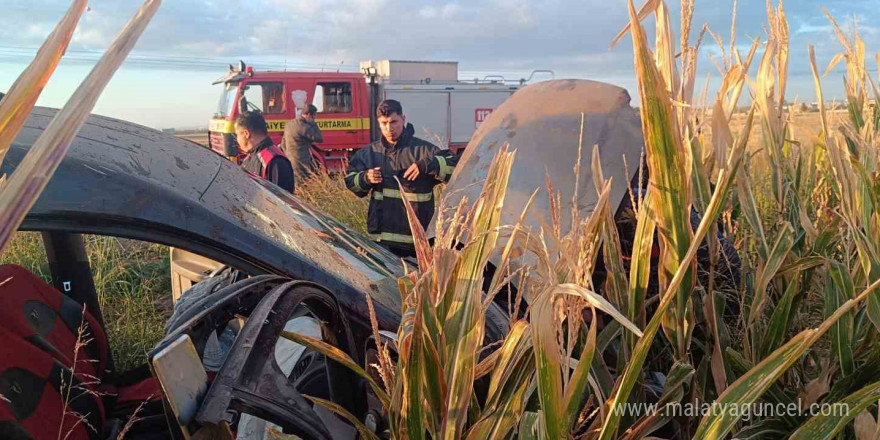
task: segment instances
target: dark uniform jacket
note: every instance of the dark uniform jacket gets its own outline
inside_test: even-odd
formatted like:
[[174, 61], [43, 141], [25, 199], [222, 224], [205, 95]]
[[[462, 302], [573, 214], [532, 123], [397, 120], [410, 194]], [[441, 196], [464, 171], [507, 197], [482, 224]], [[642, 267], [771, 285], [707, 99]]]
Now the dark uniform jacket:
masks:
[[314, 170], [314, 165], [311, 151], [313, 144], [323, 142], [323, 136], [317, 124], [307, 120], [302, 117], [298, 117], [286, 123], [284, 131], [281, 148], [295, 167], [298, 174], [302, 176], [307, 175]]
[[262, 141], [242, 159], [241, 166], [247, 171], [263, 178], [292, 193], [294, 192], [294, 176], [292, 167], [290, 162], [278, 148], [274, 146], [271, 139], [268, 136]]
[[[459, 158], [449, 150], [444, 150], [424, 140], [414, 137], [414, 128], [408, 123], [397, 143], [391, 147], [383, 138], [358, 150], [351, 158], [345, 179], [346, 187], [360, 197], [371, 196], [368, 215], [368, 231], [373, 239], [384, 245], [399, 255], [413, 255], [414, 246], [402, 196], [398, 186], [398, 178], [422, 226], [426, 228], [433, 217], [435, 206], [433, 189], [439, 183], [448, 181]], [[381, 166], [382, 182], [373, 186], [366, 181], [366, 170]], [[413, 182], [404, 179], [404, 173], [414, 163], [418, 164], [420, 174]]]

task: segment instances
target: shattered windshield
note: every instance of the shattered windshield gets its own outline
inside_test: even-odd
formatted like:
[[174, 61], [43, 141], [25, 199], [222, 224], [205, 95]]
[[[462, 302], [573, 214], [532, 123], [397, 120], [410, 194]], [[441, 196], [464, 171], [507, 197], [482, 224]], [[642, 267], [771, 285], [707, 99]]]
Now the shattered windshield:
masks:
[[336, 220], [311, 207], [306, 203], [296, 198], [286, 191], [264, 180], [253, 176], [249, 176], [256, 182], [282, 200], [299, 223], [314, 228], [315, 234], [323, 239], [335, 251], [352, 265], [376, 274], [381, 278], [388, 276], [395, 277], [400, 275], [395, 267], [389, 267], [388, 262], [397, 261], [397, 257], [364, 236], [350, 229]]
[[223, 86], [225, 87], [221, 95], [216, 112], [215, 111], [214, 117], [219, 117], [224, 118], [230, 115], [234, 108], [236, 95], [238, 90], [237, 83], [227, 83]]

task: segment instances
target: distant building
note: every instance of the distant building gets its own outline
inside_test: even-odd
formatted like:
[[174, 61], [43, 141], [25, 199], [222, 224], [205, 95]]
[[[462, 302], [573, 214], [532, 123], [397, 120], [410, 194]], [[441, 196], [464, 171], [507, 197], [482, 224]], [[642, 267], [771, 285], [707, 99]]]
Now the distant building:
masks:
[[[831, 111], [846, 110], [846, 101], [840, 101], [834, 100], [836, 101], [825, 101], [824, 106], [826, 111]], [[819, 111], [819, 102], [812, 102], [810, 105], [810, 109], [813, 111]]]
[[176, 130], [173, 128], [166, 128], [161, 131], [165, 134], [171, 135], [175, 135], [176, 134]]

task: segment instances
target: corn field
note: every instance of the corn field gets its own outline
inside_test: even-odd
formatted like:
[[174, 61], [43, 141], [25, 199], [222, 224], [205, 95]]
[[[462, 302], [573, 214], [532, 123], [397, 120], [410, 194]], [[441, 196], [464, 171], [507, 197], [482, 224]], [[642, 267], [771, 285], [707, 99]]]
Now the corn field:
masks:
[[[879, 439], [878, 406], [880, 395], [880, 131], [880, 92], [868, 66], [874, 62], [857, 32], [846, 33], [829, 14], [842, 50], [821, 74], [812, 47], [809, 54], [822, 124], [811, 139], [795, 139], [785, 98], [789, 59], [789, 28], [783, 7], [767, 4], [767, 34], [743, 54], [735, 47], [733, 30], [728, 51], [719, 36], [721, 85], [712, 102], [700, 102], [695, 91], [699, 52], [708, 28], [692, 35], [693, 0], [683, 0], [676, 40], [665, 0], [648, 0], [639, 11], [628, 1], [630, 23], [621, 34], [631, 34], [650, 184], [646, 196], [633, 197], [635, 232], [631, 252], [622, 248], [597, 153], [590, 162], [599, 202], [586, 219], [573, 212], [568, 234], [560, 234], [557, 212], [540, 232], [498, 221], [517, 145], [503, 149], [495, 158], [481, 196], [471, 204], [441, 205], [434, 247], [410, 211], [419, 264], [398, 282], [404, 305], [396, 338], [380, 345], [377, 362], [364, 371], [333, 347], [297, 334], [285, 335], [349, 366], [365, 378], [386, 412], [387, 429], [376, 434], [332, 402], [312, 399], [345, 417], [367, 438], [420, 439], [565, 439], [718, 438]], [[0, 252], [38, 196], [97, 98], [160, 4], [149, 0], [45, 132], [13, 176], [0, 176]], [[65, 51], [86, 2], [78, 0], [42, 47], [35, 60], [0, 103], [0, 161]], [[833, 122], [822, 101], [823, 77], [841, 62], [845, 65], [846, 116]], [[502, 342], [485, 344], [486, 312], [496, 295], [512, 295], [510, 329]], [[718, 282], [721, 258], [719, 231], [736, 245], [743, 263], [734, 286]], [[710, 270], [706, 277], [698, 274], [695, 256], [703, 245], [709, 248]], [[493, 251], [501, 254], [501, 263], [484, 290], [484, 270]], [[751, 97], [745, 125], [732, 123], [744, 95]], [[654, 47], [641, 22], [654, 18]], [[758, 414], [750, 412], [757, 404], [787, 410]], [[807, 411], [818, 406], [845, 409], [831, 414]], [[712, 403], [710, 411], [678, 411], [705, 403]], [[537, 263], [524, 266], [515, 264], [526, 253]], [[607, 275], [600, 284], [593, 281], [600, 265]], [[691, 211], [701, 214], [699, 226], [691, 226]], [[653, 268], [651, 250], [656, 245], [660, 252]], [[747, 148], [757, 135], [758, 150]]]
[[[633, 202], [636, 225], [631, 254], [623, 255], [597, 154], [591, 164], [600, 201], [587, 219], [573, 212], [570, 233], [560, 236], [556, 212], [542, 231], [526, 230], [521, 223], [501, 226], [498, 220], [516, 144], [496, 155], [481, 195], [469, 211], [465, 205], [441, 208], [435, 245], [430, 247], [417, 221], [410, 216], [420, 264], [398, 283], [405, 302], [398, 338], [383, 345], [372, 372], [359, 370], [387, 411], [388, 427], [380, 436], [399, 439], [576, 438], [779, 439], [879, 439], [880, 361], [880, 115], [877, 80], [869, 75], [867, 50], [857, 31], [847, 35], [829, 14], [842, 51], [829, 62], [826, 75], [840, 62], [845, 63], [846, 115], [833, 123], [823, 103], [821, 70], [809, 48], [822, 127], [810, 139], [795, 139], [785, 98], [789, 56], [789, 27], [782, 5], [767, 5], [768, 34], [743, 55], [731, 41], [728, 51], [719, 36], [721, 84], [713, 102], [697, 102], [695, 90], [698, 56], [707, 28], [692, 36], [693, 1], [683, 0], [679, 39], [674, 36], [666, 2], [649, 0], [639, 11], [629, 2], [630, 23], [620, 34], [631, 34], [650, 184], [647, 195]], [[509, 332], [502, 343], [484, 346], [485, 315], [493, 296], [517, 286]], [[721, 260], [718, 230], [735, 244], [743, 262], [738, 281], [732, 285], [718, 282]], [[484, 292], [482, 273], [491, 252], [500, 252], [502, 263]], [[710, 272], [698, 277], [695, 257], [701, 244], [709, 247]], [[751, 97], [745, 125], [732, 123], [743, 94]], [[342, 361], [344, 355], [305, 337], [289, 335]], [[316, 400], [355, 422], [365, 438], [378, 437], [339, 407]], [[533, 254], [536, 264], [514, 268], [512, 262], [525, 253]], [[642, 22], [653, 16], [655, 32], [652, 48]], [[608, 275], [597, 285], [592, 275], [600, 264]], [[650, 254], [655, 244], [661, 251], [653, 272]], [[698, 228], [690, 225], [691, 210], [702, 214]], [[769, 405], [777, 411], [749, 412]], [[747, 149], [750, 140], [760, 148]]]

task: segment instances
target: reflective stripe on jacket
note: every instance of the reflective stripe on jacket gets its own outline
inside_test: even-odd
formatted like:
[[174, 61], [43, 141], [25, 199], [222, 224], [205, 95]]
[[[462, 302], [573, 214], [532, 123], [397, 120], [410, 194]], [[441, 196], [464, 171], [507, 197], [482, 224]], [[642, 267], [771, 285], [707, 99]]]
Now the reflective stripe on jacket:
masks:
[[[403, 202], [404, 198], [411, 203], [422, 226], [426, 229], [434, 214], [435, 208], [434, 187], [450, 178], [458, 160], [457, 156], [449, 150], [442, 150], [431, 143], [414, 136], [414, 127], [409, 123], [395, 145], [390, 145], [382, 139], [358, 150], [351, 158], [345, 179], [346, 187], [360, 197], [371, 195], [367, 223], [368, 231], [374, 240], [384, 242], [389, 244], [393, 243], [411, 247], [413, 242], [405, 208]], [[378, 167], [382, 170], [382, 182], [373, 186], [366, 181], [366, 171]], [[418, 164], [420, 175], [413, 181], [409, 181], [404, 178], [404, 173], [414, 163]], [[398, 179], [403, 188], [403, 194], [398, 185]]]

